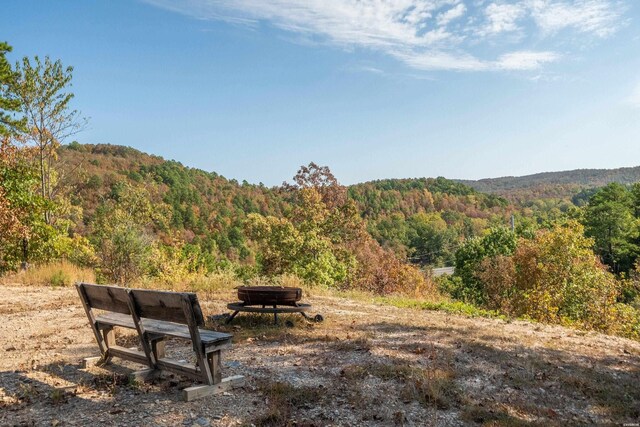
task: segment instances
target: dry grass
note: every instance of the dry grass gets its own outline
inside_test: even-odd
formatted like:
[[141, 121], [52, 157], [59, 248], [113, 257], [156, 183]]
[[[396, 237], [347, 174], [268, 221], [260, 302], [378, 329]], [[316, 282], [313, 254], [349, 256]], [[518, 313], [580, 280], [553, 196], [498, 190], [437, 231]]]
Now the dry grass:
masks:
[[411, 369], [411, 373], [406, 379], [406, 384], [401, 395], [406, 400], [414, 400], [426, 406], [430, 406], [439, 409], [447, 409], [457, 406], [460, 400], [460, 392], [458, 387], [455, 382], [455, 372], [451, 369], [434, 367], [436, 368], [415, 368]]
[[355, 338], [350, 338], [339, 340], [334, 343], [333, 348], [337, 351], [370, 351], [373, 346], [372, 342], [368, 334], [364, 334]]
[[265, 402], [267, 407], [265, 412], [260, 415], [254, 420], [253, 424], [259, 427], [270, 427], [303, 426], [306, 424], [295, 419], [295, 411], [301, 409], [317, 405], [327, 396], [322, 389], [318, 387], [296, 387], [284, 382], [272, 382], [264, 380], [257, 383], [258, 389], [265, 398]]
[[52, 286], [57, 287], [70, 286], [79, 281], [90, 282], [95, 282], [95, 275], [92, 269], [80, 267], [67, 261], [62, 261], [53, 263], [32, 266], [26, 271], [21, 272], [5, 276], [0, 279], [0, 283], [7, 285], [18, 283], [30, 286]]
[[434, 407], [438, 409], [448, 409], [459, 404], [459, 389], [455, 382], [455, 371], [445, 366], [429, 366], [425, 367], [407, 363], [376, 363], [346, 365], [341, 371], [341, 377], [348, 381], [352, 387], [357, 387], [357, 381], [364, 380], [369, 377], [376, 377], [384, 381], [395, 381], [402, 385], [400, 396], [404, 402], [415, 401], [428, 407]]

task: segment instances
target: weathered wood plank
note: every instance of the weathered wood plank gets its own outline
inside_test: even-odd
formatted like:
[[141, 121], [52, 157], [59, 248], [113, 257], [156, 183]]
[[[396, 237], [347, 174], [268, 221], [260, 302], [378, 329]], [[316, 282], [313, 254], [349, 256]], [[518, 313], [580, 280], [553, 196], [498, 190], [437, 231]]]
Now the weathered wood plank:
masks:
[[99, 329], [106, 329], [115, 326], [127, 328], [131, 329], [135, 329], [135, 325], [132, 318], [130, 314], [108, 313], [97, 315], [96, 319], [97, 325]]
[[[168, 322], [142, 318], [141, 321], [147, 333], [151, 333], [185, 339], [190, 339], [191, 337], [188, 327], [174, 322]], [[130, 315], [126, 315], [114, 313], [100, 314], [96, 319], [98, 326], [101, 329], [111, 326], [117, 326], [131, 329], [135, 329], [135, 325]], [[206, 347], [218, 343], [223, 346], [227, 342], [231, 344], [232, 335], [230, 334], [203, 329], [199, 329], [201, 340]]]
[[167, 371], [186, 376], [192, 379], [198, 380], [202, 380], [202, 375], [199, 368], [195, 365], [190, 363], [173, 360], [171, 359], [164, 358], [162, 359], [158, 359], [156, 363], [159, 368]]
[[182, 301], [185, 296], [191, 301], [191, 305], [198, 305], [197, 311], [201, 315], [196, 320], [199, 326], [204, 326], [204, 322], [196, 295], [192, 293], [181, 293], [161, 291], [135, 289], [131, 290], [137, 305], [140, 317], [158, 320], [175, 322], [183, 324], [186, 324], [186, 320], [184, 310], [182, 305]]
[[210, 385], [214, 384], [214, 379], [212, 374], [211, 367], [208, 362], [201, 339], [197, 322], [193, 311], [192, 302], [188, 295], [182, 295], [182, 303], [185, 316], [187, 322], [194, 351], [196, 353], [197, 363], [200, 369], [203, 381]]
[[104, 340], [107, 351], [103, 358], [100, 364], [106, 364], [111, 361], [111, 357], [109, 352], [109, 348], [116, 345], [115, 332], [112, 326], [111, 328], [107, 328], [102, 331], [103, 333]]
[[80, 285], [83, 289], [87, 298], [88, 305], [92, 308], [125, 314], [129, 314], [128, 298], [127, 293], [125, 288], [110, 286], [82, 283]]
[[221, 382], [222, 378], [222, 361], [221, 352], [220, 350], [213, 352], [207, 354], [207, 361], [211, 369], [214, 384]]
[[148, 360], [144, 352], [138, 351], [115, 345], [108, 348], [108, 356], [113, 357], [117, 357], [145, 365], [149, 366], [148, 364]]
[[184, 401], [191, 401], [223, 392], [235, 388], [244, 386], [245, 382], [245, 377], [238, 375], [222, 379], [219, 383], [212, 385], [202, 385], [185, 388], [182, 393]]
[[136, 303], [131, 291], [127, 291], [129, 308], [131, 313], [132, 318], [140, 340], [141, 345], [146, 356], [148, 361], [148, 365], [153, 368], [156, 368], [156, 361], [154, 353], [152, 351], [151, 344], [149, 340], [144, 327], [139, 316], [139, 308]]
[[89, 321], [91, 328], [93, 332], [102, 356], [105, 357], [107, 348], [102, 336], [100, 332], [97, 327], [96, 319], [90, 306], [88, 300], [85, 290], [85, 286], [82, 284], [76, 284], [76, 289], [79, 295], [82, 304]]
[[82, 369], [86, 369], [90, 367], [97, 366], [101, 363], [100, 362], [103, 358], [100, 356], [95, 356], [97, 357], [92, 357], [84, 358], [82, 362], [81, 367]]
[[166, 341], [164, 337], [156, 339], [152, 338], [151, 339], [151, 345], [156, 361], [165, 357], [165, 355]]

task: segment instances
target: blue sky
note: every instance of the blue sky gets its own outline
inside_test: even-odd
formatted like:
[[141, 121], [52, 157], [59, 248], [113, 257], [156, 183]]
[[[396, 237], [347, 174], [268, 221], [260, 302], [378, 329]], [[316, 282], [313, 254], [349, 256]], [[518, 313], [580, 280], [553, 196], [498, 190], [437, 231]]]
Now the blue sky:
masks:
[[381, 178], [435, 176], [472, 179], [580, 168], [608, 168], [640, 165], [640, 2], [634, 0], [257, 0], [37, 1], [4, 2], [0, 22], [0, 38], [13, 45], [12, 61], [26, 55], [48, 55], [74, 67], [75, 107], [91, 120], [88, 129], [76, 137], [80, 142], [124, 144], [236, 179], [275, 185], [293, 176], [299, 165], [313, 161], [330, 166], [340, 181], [346, 184]]

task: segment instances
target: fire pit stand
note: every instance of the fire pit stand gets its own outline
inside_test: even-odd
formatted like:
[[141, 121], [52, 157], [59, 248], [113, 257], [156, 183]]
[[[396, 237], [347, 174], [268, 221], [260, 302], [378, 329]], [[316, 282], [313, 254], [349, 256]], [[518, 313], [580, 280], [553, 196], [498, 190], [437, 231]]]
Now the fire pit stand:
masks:
[[229, 324], [236, 316], [240, 312], [263, 313], [274, 314], [274, 323], [278, 324], [278, 314], [295, 313], [300, 313], [305, 319], [316, 322], [321, 322], [324, 320], [322, 315], [318, 314], [311, 316], [306, 313], [311, 310], [311, 305], [297, 302], [302, 298], [302, 290], [299, 288], [281, 287], [265, 286], [243, 286], [238, 288], [238, 297], [242, 301], [228, 304], [227, 308], [234, 311], [225, 323]]

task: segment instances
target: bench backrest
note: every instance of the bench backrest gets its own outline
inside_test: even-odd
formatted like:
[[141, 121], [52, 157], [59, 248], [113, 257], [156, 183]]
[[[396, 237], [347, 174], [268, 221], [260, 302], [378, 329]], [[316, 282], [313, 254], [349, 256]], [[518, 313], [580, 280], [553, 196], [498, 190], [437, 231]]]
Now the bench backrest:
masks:
[[142, 318], [146, 318], [165, 321], [169, 321], [184, 324], [190, 324], [193, 320], [199, 326], [204, 326], [204, 319], [196, 293], [184, 293], [152, 290], [132, 289], [130, 291], [134, 301], [138, 315]]
[[84, 283], [77, 284], [79, 293], [88, 307], [107, 311], [125, 314], [130, 314], [129, 303], [129, 297], [125, 288], [113, 286], [100, 285]]
[[196, 293], [184, 293], [165, 291], [134, 289], [129, 289], [115, 286], [99, 285], [80, 282], [77, 286], [80, 294], [89, 309], [97, 309], [125, 314], [131, 314], [130, 307], [130, 298], [138, 317], [164, 321], [169, 321], [187, 325], [195, 322], [196, 326], [204, 326], [204, 319]]

